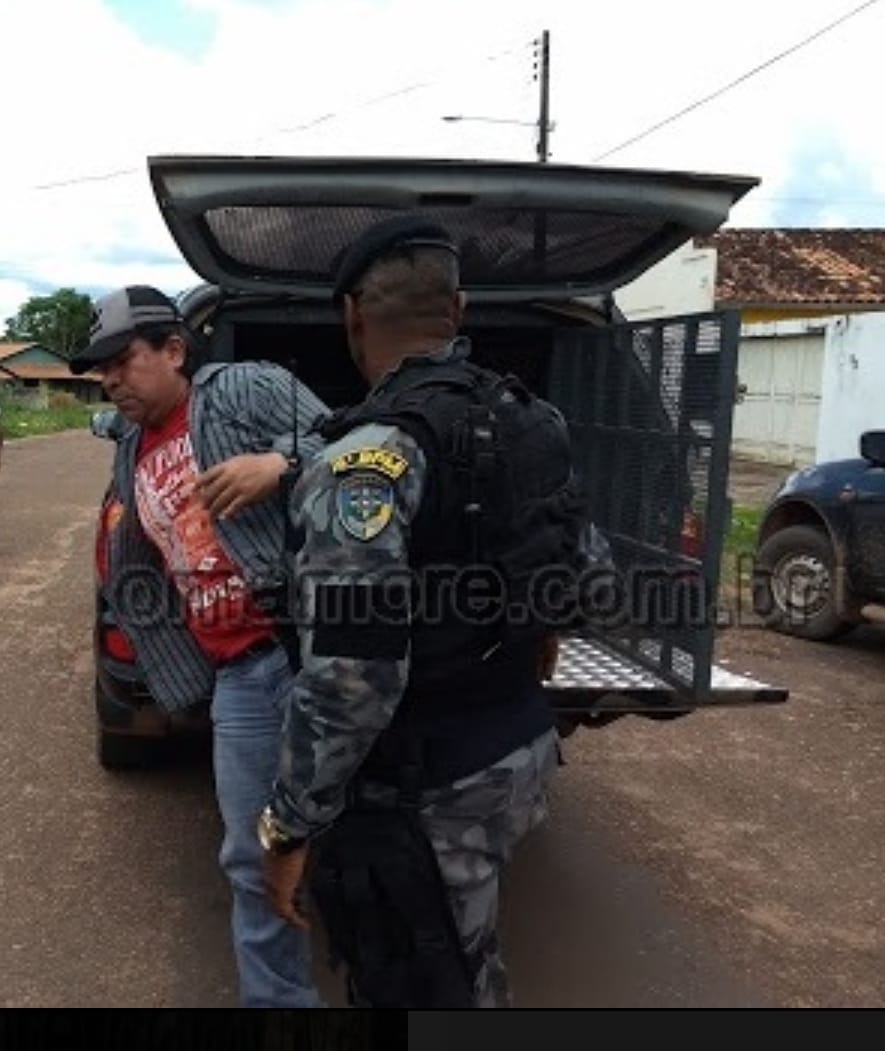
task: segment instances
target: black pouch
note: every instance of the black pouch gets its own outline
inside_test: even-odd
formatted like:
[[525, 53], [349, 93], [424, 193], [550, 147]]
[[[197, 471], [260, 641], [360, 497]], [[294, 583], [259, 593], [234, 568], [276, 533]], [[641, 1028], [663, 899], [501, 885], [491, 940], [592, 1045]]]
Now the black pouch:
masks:
[[474, 1008], [473, 978], [452, 916], [434, 852], [414, 808], [368, 808], [358, 804], [347, 810], [312, 846], [309, 879], [312, 899], [322, 920], [328, 939], [333, 970], [345, 963], [351, 1004], [376, 1008]]

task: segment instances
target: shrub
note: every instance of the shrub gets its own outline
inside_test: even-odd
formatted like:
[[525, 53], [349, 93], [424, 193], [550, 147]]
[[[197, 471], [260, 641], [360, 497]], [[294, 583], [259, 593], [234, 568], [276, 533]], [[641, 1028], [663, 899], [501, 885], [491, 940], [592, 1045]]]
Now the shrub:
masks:
[[76, 395], [69, 391], [59, 390], [57, 391], [51, 391], [48, 396], [48, 406], [50, 409], [57, 408], [68, 408], [78, 406], [80, 402]]

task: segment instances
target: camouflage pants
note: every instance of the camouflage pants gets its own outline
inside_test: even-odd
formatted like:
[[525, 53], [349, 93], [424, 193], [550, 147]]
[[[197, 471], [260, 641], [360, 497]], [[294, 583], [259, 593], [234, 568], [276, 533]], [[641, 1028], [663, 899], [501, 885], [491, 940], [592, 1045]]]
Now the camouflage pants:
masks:
[[557, 734], [553, 729], [526, 746], [515, 751], [491, 767], [428, 794], [420, 814], [435, 852], [467, 958], [477, 966], [476, 997], [478, 1007], [510, 1007], [509, 986], [496, 935], [500, 875], [518, 841], [547, 816], [546, 790], [558, 760]]

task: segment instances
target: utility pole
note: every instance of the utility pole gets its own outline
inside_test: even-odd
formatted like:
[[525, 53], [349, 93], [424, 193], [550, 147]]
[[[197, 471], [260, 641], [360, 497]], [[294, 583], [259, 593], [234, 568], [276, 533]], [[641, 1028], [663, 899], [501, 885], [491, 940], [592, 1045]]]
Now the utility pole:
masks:
[[538, 124], [537, 158], [540, 163], [546, 163], [548, 159], [548, 136], [550, 128], [549, 117], [549, 70], [550, 64], [549, 31], [544, 29], [539, 40], [535, 41], [534, 79], [540, 82], [540, 108]]
[[448, 122], [471, 121], [482, 121], [490, 123], [521, 125], [528, 127], [537, 127], [536, 157], [538, 162], [547, 163], [549, 156], [549, 135], [556, 127], [550, 120], [549, 85], [550, 75], [550, 31], [544, 30], [539, 37], [532, 40], [533, 52], [533, 80], [540, 83], [540, 100], [539, 115], [536, 122], [486, 116], [454, 114], [441, 116], [442, 120]]
[[[534, 65], [534, 78], [540, 82], [540, 105], [538, 122], [537, 161], [542, 164], [548, 162], [548, 137], [550, 128], [549, 117], [549, 31], [544, 30], [540, 38], [535, 40]], [[539, 270], [542, 274], [546, 269], [547, 241], [547, 214], [542, 210], [534, 214], [533, 253]]]

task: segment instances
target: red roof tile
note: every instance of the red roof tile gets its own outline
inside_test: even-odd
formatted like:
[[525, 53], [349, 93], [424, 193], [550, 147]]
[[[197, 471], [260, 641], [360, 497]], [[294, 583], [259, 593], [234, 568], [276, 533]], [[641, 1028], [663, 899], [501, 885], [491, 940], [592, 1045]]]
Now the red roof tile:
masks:
[[695, 239], [698, 247], [716, 247], [717, 253], [716, 302], [720, 305], [793, 305], [885, 306], [885, 228], [726, 228], [708, 237]]
[[93, 372], [88, 372], [81, 376], [74, 377], [66, 365], [21, 363], [4, 366], [3, 371], [11, 377], [23, 380], [44, 380], [48, 381], [57, 380], [84, 380], [92, 382], [101, 382], [101, 377]]

